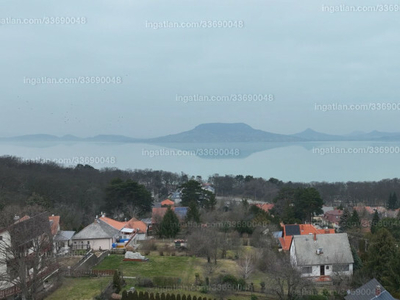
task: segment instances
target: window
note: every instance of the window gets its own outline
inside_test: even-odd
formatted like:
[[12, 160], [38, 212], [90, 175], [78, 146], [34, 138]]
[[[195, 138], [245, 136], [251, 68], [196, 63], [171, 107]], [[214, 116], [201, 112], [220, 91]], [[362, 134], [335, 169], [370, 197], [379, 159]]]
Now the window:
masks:
[[87, 244], [90, 244], [90, 241], [87, 241]]
[[312, 267], [310, 266], [306, 267], [302, 267], [301, 272], [301, 273], [306, 274], [312, 273]]
[[340, 272], [349, 271], [349, 265], [347, 264], [335, 264], [337, 265], [333, 265], [333, 272]]
[[326, 266], [326, 269], [329, 270], [329, 266]]
[[4, 237], [0, 236], [0, 241], [4, 239], [2, 238]]

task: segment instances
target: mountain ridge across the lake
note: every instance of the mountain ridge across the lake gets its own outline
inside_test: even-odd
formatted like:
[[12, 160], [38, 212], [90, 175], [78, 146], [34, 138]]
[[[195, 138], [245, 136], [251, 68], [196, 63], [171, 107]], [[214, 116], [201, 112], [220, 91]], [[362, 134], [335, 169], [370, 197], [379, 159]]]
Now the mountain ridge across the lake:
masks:
[[333, 135], [315, 131], [309, 128], [301, 132], [293, 134], [279, 134], [261, 130], [255, 129], [244, 123], [205, 123], [197, 126], [193, 129], [179, 133], [153, 138], [145, 138], [139, 139], [121, 135], [99, 135], [92, 137], [82, 138], [71, 135], [65, 135], [61, 137], [47, 134], [36, 134], [17, 136], [4, 138], [0, 138], [0, 142], [95, 142], [118, 143], [216, 143], [228, 143], [232, 142], [239, 143], [268, 142], [305, 142], [328, 141], [378, 141], [382, 142], [395, 141], [400, 141], [400, 132], [385, 132], [373, 131], [368, 133], [359, 131], [344, 135]]

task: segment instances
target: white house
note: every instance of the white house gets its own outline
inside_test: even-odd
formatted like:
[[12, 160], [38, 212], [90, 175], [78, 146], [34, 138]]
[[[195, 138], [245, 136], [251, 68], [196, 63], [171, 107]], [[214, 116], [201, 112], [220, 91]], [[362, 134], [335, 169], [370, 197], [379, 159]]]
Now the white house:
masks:
[[341, 233], [339, 234], [321, 234], [299, 235], [293, 236], [292, 242], [290, 248], [290, 258], [292, 265], [298, 268], [301, 272], [303, 277], [313, 277], [341, 275], [353, 275], [353, 264], [354, 262], [347, 234], [345, 233]]

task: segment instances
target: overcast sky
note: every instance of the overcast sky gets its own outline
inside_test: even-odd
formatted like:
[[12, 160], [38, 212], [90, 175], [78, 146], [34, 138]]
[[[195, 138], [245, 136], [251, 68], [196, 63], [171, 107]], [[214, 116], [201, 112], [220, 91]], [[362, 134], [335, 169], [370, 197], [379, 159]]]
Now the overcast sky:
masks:
[[[366, 103], [399, 102], [400, 24], [400, 12], [322, 12], [322, 5], [370, 5], [399, 3], [391, 0], [347, 0], [290, 0], [132, 0], [42, 1], [0, 0], [0, 19], [56, 17], [86, 18], [86, 25], [0, 25], [0, 136], [43, 133], [59, 135], [72, 134], [82, 137], [104, 134], [120, 134], [136, 137], [153, 137], [188, 130], [202, 123], [217, 122], [244, 122], [255, 128], [277, 133], [294, 133], [309, 128], [328, 133], [346, 133], [362, 130], [399, 131], [400, 111], [315, 111], [315, 104], [341, 103], [356, 104]], [[229, 102], [185, 103], [176, 101], [176, 95], [195, 95], [274, 94], [274, 102], [245, 103]], [[122, 84], [24, 84], [24, 78], [68, 78], [81, 76], [108, 77], [122, 77]], [[185, 22], [216, 21], [243, 21], [243, 28], [149, 28], [145, 22]]]

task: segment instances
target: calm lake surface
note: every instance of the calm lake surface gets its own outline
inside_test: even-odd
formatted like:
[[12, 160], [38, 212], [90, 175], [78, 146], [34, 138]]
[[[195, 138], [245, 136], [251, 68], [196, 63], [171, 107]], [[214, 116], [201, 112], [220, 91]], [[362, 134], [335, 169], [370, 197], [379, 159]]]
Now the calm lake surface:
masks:
[[235, 144], [231, 143], [217, 144], [147, 144], [89, 143], [4, 143], [0, 144], [0, 155], [10, 155], [32, 160], [51, 160], [67, 166], [74, 166], [78, 163], [87, 163], [96, 168], [145, 169], [162, 170], [193, 175], [200, 175], [204, 178], [216, 173], [221, 175], [230, 174], [239, 174], [267, 178], [274, 177], [284, 181], [308, 182], [315, 181], [373, 181], [400, 176], [400, 143], [349, 142], [287, 143], [247, 143]]

